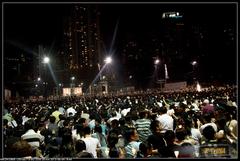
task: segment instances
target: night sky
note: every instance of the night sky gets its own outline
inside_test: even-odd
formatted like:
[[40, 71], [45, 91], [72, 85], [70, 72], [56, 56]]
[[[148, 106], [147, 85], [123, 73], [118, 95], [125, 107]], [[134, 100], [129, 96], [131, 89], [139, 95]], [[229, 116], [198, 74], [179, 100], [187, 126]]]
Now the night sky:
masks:
[[[183, 13], [184, 21], [185, 24], [199, 24], [207, 27], [209, 33], [208, 42], [209, 49], [206, 55], [206, 59], [209, 60], [208, 64], [205, 68], [205, 70], [214, 69], [219, 72], [226, 73], [226, 77], [232, 76], [230, 79], [236, 79], [236, 30], [236, 4], [194, 4], [196, 3], [188, 4], [165, 4], [161, 3], [149, 4], [119, 4], [113, 3], [111, 4], [98, 4], [101, 12], [101, 29], [107, 49], [110, 47], [111, 42], [115, 26], [118, 20], [119, 23], [115, 45], [117, 45], [122, 41], [123, 35], [134, 35], [140, 39], [141, 39], [141, 35], [157, 29], [161, 20], [162, 12], [169, 11], [178, 11]], [[11, 4], [5, 3], [3, 8], [4, 10], [4, 19], [3, 23], [4, 31], [4, 42], [14, 42], [30, 49], [36, 48], [36, 46], [40, 44], [49, 46], [53, 45], [57, 49], [63, 36], [63, 17], [70, 15], [70, 8], [71, 4], [40, 4], [34, 3], [30, 4], [26, 3]], [[224, 26], [230, 25], [234, 29], [232, 37], [234, 42], [229, 42], [233, 44], [231, 51], [222, 50], [221, 46], [231, 40], [224, 40], [220, 38], [224, 31]], [[5, 56], [9, 55], [9, 52], [4, 52]], [[213, 63], [214, 59], [218, 61], [218, 63]]]

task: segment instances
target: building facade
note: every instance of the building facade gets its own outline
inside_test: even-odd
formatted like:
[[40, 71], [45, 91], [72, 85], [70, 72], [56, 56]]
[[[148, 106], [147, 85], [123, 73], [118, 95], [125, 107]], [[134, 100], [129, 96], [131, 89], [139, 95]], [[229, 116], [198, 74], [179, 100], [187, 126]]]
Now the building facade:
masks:
[[64, 31], [63, 50], [64, 54], [63, 59], [64, 59], [63, 64], [64, 68], [69, 72], [64, 72], [62, 75], [66, 86], [70, 85], [71, 81], [70, 82], [71, 77], [75, 77], [74, 82], [74, 87], [82, 83], [85, 88], [89, 86], [96, 76], [99, 71], [98, 64], [100, 63], [102, 55], [101, 46], [101, 42], [102, 42], [100, 33], [99, 20], [100, 13], [98, 11], [97, 7], [93, 5], [80, 5], [74, 5], [69, 17], [65, 21]]

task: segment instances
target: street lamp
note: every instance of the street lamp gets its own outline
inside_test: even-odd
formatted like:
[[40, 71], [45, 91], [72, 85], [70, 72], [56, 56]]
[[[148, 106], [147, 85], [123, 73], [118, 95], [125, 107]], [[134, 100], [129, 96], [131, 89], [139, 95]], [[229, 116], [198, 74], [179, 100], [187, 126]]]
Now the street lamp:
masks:
[[105, 77], [104, 75], [102, 76], [103, 69], [107, 66], [105, 65], [112, 63], [112, 58], [109, 56], [104, 59], [105, 64], [102, 68], [102, 70], [100, 64], [98, 63], [99, 72], [100, 80], [100, 81], [106, 78]]
[[57, 95], [60, 96], [61, 94], [61, 90], [62, 84], [60, 82], [57, 87]]
[[38, 76], [37, 81], [40, 81], [42, 79], [39, 77]]
[[193, 66], [197, 65], [197, 61], [193, 61], [192, 64]]
[[196, 75], [195, 66], [198, 64], [197, 61], [192, 61], [191, 63], [193, 68], [192, 69], [193, 78], [193, 82], [195, 85]]
[[73, 75], [71, 78], [71, 95], [73, 95], [73, 87], [74, 83], [72, 82], [76, 79], [75, 78]]
[[[102, 73], [107, 71], [103, 71], [107, 69], [104, 68], [107, 68], [109, 63], [110, 64], [111, 64], [113, 60], [112, 60], [111, 56], [107, 56], [104, 60], [105, 63], [101, 68], [99, 63], [98, 65], [99, 71], [100, 81], [99, 85], [101, 85], [101, 87], [105, 87], [104, 88], [104, 92], [106, 92], [108, 87], [105, 86], [109, 86], [106, 84], [108, 84], [107, 80], [108, 82], [107, 76], [103, 75], [102, 77]], [[95, 83], [95, 80], [92, 82]], [[103, 89], [101, 90], [102, 92], [103, 90]], [[95, 84], [94, 85], [95, 87]], [[106, 87], [106, 90], [105, 88]]]
[[157, 57], [154, 61], [155, 69], [154, 74], [156, 81], [157, 82], [158, 82], [159, 72], [158, 74], [159, 70], [159, 67], [160, 61]]
[[158, 65], [160, 62], [159, 58], [158, 60], [157, 58], [154, 62], [155, 65]]
[[[44, 75], [45, 82], [44, 87], [44, 95], [47, 96], [47, 79], [46, 66], [44, 65], [44, 69], [45, 67], [44, 71], [45, 75], [44, 73], [45, 77]], [[43, 60], [43, 64], [47, 64], [49, 65], [50, 59], [48, 56], [44, 56]]]
[[50, 62], [50, 58], [46, 56], [43, 58], [43, 63], [46, 64], [48, 64]]
[[110, 64], [112, 62], [112, 58], [110, 56], [108, 57], [104, 60], [106, 64]]

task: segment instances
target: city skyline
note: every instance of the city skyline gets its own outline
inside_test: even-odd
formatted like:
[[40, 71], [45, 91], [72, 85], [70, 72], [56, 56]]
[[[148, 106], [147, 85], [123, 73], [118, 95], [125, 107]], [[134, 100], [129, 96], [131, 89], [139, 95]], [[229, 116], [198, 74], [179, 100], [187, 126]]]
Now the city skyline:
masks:
[[[196, 60], [200, 62], [203, 74], [206, 78], [213, 75], [214, 79], [224, 79], [222, 80], [232, 79], [232, 82], [236, 82], [236, 67], [237, 63], [236, 58], [236, 29], [237, 12], [236, 4], [232, 3], [202, 3], [198, 4], [190, 3], [179, 3], [175, 4], [157, 3], [110, 3], [104, 4], [102, 3], [88, 5], [97, 5], [100, 13], [100, 25], [101, 35], [107, 52], [114, 51], [115, 56], [121, 63], [120, 59], [131, 56], [136, 57], [141, 56], [145, 58], [135, 60], [134, 65], [139, 65], [145, 67], [145, 71], [141, 71], [145, 77], [149, 76], [152, 69], [149, 64], [152, 57], [161, 56], [165, 51], [166, 57], [172, 57], [168, 62], [175, 62], [169, 65], [173, 69], [182, 68], [182, 72], [191, 71], [191, 69], [184, 69], [191, 67], [190, 61]], [[4, 8], [3, 24], [4, 30], [4, 45], [9, 44], [17, 47], [29, 52], [33, 51], [36, 52], [36, 48], [40, 45], [51, 48], [56, 53], [61, 50], [61, 44], [63, 43], [64, 31], [64, 18], [70, 16], [71, 8], [74, 4], [69, 3], [59, 4], [51, 4], [47, 3], [35, 4], [11, 4], [5, 3]], [[163, 12], [179, 12], [183, 16], [180, 24], [176, 25], [176, 29], [169, 30], [162, 17]], [[126, 50], [125, 46], [130, 43], [136, 43], [139, 49], [145, 53], [140, 52], [132, 54]], [[171, 68], [169, 74], [171, 79], [178, 74], [187, 74], [171, 71]], [[8, 49], [4, 51], [4, 57], [9, 57], [12, 52]], [[175, 30], [183, 36], [182, 38], [172, 33], [164, 33], [167, 32], [175, 32]], [[167, 41], [173, 39], [174, 46], [171, 49], [171, 43]], [[136, 81], [142, 80], [139, 72]], [[154, 40], [157, 40], [156, 46], [152, 45]], [[119, 68], [124, 68], [124, 64], [120, 64]], [[180, 54], [176, 56], [172, 54], [175, 52]], [[181, 62], [186, 64], [188, 61], [187, 65], [182, 66]], [[173, 60], [178, 57], [183, 57], [176, 60]], [[220, 64], [226, 64], [225, 68]], [[160, 54], [155, 53], [158, 49]], [[177, 79], [182, 77], [176, 76]], [[132, 68], [130, 64], [128, 68]]]

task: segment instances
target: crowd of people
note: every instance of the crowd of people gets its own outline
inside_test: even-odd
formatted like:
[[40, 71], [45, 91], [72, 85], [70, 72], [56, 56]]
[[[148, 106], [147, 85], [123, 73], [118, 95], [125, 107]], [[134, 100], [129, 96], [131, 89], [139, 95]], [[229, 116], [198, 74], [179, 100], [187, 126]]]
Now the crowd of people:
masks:
[[[214, 157], [227, 158], [236, 158], [238, 149], [237, 96], [237, 87], [233, 86], [226, 86], [224, 87], [213, 87], [207, 88], [201, 91], [190, 90], [164, 93], [157, 90], [126, 95], [66, 97], [56, 100], [45, 100], [37, 101], [23, 100], [16, 102], [4, 102], [3, 121], [4, 158], [9, 158], [210, 158]], [[219, 147], [226, 148], [216, 150]]]

